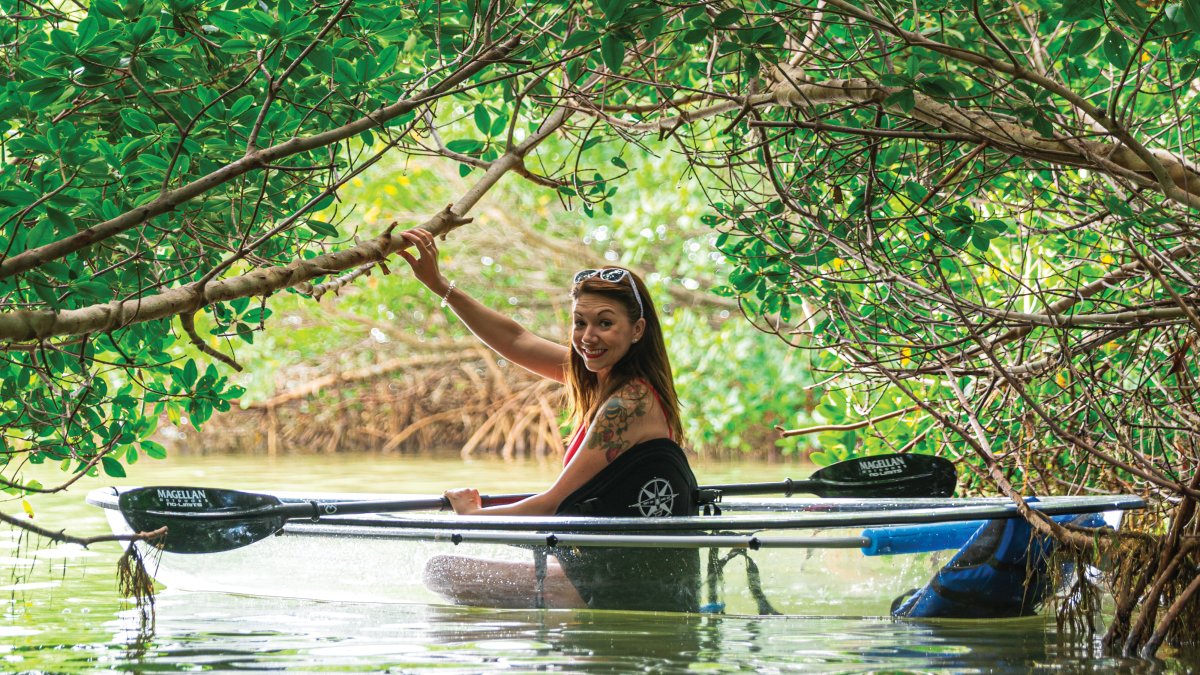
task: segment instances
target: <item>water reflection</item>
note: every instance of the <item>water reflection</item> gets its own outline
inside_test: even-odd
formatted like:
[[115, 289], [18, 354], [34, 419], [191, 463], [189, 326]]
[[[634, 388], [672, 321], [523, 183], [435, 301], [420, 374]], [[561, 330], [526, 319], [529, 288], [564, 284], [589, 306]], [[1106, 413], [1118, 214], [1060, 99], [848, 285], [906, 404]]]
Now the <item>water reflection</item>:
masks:
[[[74, 645], [74, 658], [58, 664], [69, 669], [160, 671], [191, 670], [228, 671], [269, 669], [398, 672], [428, 671], [470, 673], [494, 669], [577, 673], [792, 672], [839, 673], [915, 672], [937, 673], [1120, 672], [1171, 671], [1182, 665], [1093, 658], [1078, 647], [1054, 647], [1045, 621], [1027, 619], [991, 622], [984, 631], [977, 622], [920, 623], [858, 618], [737, 617], [560, 610], [504, 610], [406, 605], [332, 603], [210, 594], [167, 594], [160, 598], [157, 631], [149, 641], [138, 641], [135, 613], [123, 610], [105, 622], [111, 639], [100, 644]], [[26, 649], [22, 660], [34, 657]]]
[[[577, 611], [498, 610], [437, 606], [310, 601], [168, 591], [159, 596], [154, 632], [142, 632], [138, 613], [116, 595], [114, 565], [120, 549], [101, 545], [88, 552], [21, 542], [0, 535], [0, 612], [0, 672], [88, 673], [258, 670], [477, 673], [483, 671], [598, 673], [796, 672], [801, 673], [961, 673], [1200, 672], [1200, 657], [1176, 657], [1164, 662], [1099, 658], [1092, 643], [1058, 635], [1052, 622], [1040, 620], [910, 622], [868, 617], [753, 617]], [[260, 458], [220, 458], [218, 468], [185, 463], [162, 465], [162, 475], [131, 478], [131, 482], [170, 484], [200, 483], [254, 489], [246, 477], [251, 475], [264, 489], [290, 483], [297, 488], [418, 490], [421, 485], [448, 484], [463, 468], [457, 461], [421, 466], [407, 459], [383, 471], [376, 457], [356, 466], [343, 458], [318, 466], [299, 460], [277, 476], [264, 473]], [[98, 511], [82, 505], [82, 492], [34, 504], [40, 522], [84, 532], [101, 532], [106, 525]], [[844, 602], [853, 558], [827, 570], [821, 587], [800, 588], [811, 611], [823, 610], [837, 598]], [[521, 492], [526, 486], [515, 478], [523, 467], [509, 467], [509, 477], [497, 476], [498, 492]], [[404, 561], [394, 556], [384, 563], [402, 567]], [[765, 469], [747, 472], [761, 480]]]

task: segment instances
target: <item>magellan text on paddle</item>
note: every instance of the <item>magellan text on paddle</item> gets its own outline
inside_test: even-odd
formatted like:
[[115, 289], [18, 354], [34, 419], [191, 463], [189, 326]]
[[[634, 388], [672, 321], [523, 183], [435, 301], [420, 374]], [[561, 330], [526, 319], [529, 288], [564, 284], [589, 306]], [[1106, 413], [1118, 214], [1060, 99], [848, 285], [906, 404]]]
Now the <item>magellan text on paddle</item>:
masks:
[[858, 466], [861, 475], [871, 477], [887, 476], [904, 472], [905, 464], [903, 457], [893, 456], [871, 460], [861, 462]]
[[163, 506], [173, 508], [202, 508], [207, 506], [208, 502], [204, 490], [196, 489], [157, 489], [156, 494]]

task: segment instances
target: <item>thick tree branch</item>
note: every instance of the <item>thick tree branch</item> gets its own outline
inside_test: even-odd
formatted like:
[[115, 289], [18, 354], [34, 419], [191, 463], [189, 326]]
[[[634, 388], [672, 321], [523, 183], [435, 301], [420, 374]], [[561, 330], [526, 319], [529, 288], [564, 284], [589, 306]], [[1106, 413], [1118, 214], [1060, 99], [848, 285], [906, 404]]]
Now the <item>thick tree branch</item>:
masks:
[[446, 93], [490, 65], [502, 61], [518, 47], [519, 39], [514, 37], [503, 43], [489, 48], [442, 81], [410, 98], [384, 107], [343, 126], [307, 137], [297, 137], [271, 147], [250, 152], [241, 158], [186, 185], [171, 191], [144, 205], [67, 237], [21, 253], [0, 261], [0, 279], [24, 272], [97, 243], [170, 211], [220, 185], [252, 171], [273, 164], [286, 157], [331, 145], [382, 125]]

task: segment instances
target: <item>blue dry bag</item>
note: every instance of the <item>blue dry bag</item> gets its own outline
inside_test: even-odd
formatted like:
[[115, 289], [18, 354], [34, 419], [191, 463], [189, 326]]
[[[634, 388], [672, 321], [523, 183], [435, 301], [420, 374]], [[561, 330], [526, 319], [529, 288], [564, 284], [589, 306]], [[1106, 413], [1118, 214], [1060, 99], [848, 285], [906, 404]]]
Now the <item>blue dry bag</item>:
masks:
[[[989, 521], [978, 529], [950, 561], [937, 572], [925, 587], [897, 599], [893, 604], [892, 615], [903, 618], [1007, 618], [1035, 615], [1050, 590], [1049, 559], [1058, 544], [1052, 538], [1041, 535], [1035, 536], [1029, 523], [1021, 518]], [[1105, 526], [1102, 514], [1054, 516], [1055, 522], [1088, 528]]]

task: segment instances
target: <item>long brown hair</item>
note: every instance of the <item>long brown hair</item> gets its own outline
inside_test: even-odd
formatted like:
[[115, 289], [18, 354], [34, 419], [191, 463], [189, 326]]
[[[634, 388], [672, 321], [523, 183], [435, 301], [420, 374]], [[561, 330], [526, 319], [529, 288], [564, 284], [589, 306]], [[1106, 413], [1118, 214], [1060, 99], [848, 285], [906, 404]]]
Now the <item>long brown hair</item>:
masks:
[[[645, 320], [645, 326], [641, 339], [631, 344], [629, 350], [611, 370], [607, 386], [601, 387], [598, 376], [586, 368], [584, 360], [574, 349], [573, 340], [569, 344], [569, 364], [566, 381], [571, 405], [571, 420], [576, 429], [588, 424], [595, 416], [600, 406], [614, 393], [633, 380], [644, 379], [658, 394], [674, 439], [682, 444], [682, 431], [678, 401], [673, 382], [673, 375], [665, 346], [662, 328], [653, 302], [643, 281], [633, 271], [625, 270], [629, 276], [616, 282], [607, 281], [594, 274], [571, 287], [570, 296], [574, 301], [582, 294], [594, 294], [615, 300], [623, 306], [631, 322], [636, 322], [640, 314]], [[634, 295], [629, 279], [636, 283], [638, 296]], [[637, 297], [642, 300], [642, 308], [638, 304]]]

